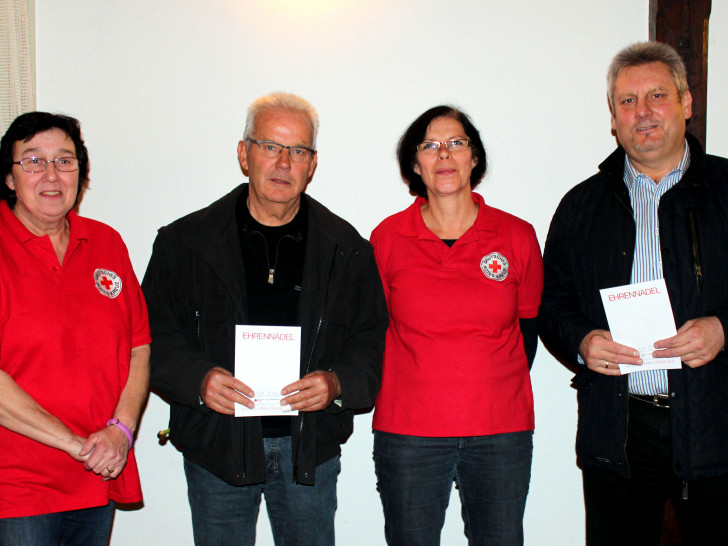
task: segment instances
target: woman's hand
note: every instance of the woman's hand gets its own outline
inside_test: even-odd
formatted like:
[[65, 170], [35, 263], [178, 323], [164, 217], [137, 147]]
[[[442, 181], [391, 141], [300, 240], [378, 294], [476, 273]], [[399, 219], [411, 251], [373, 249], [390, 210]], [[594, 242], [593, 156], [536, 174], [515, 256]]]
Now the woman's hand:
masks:
[[86, 458], [84, 466], [88, 470], [102, 476], [104, 481], [118, 477], [126, 464], [128, 452], [130, 448], [128, 437], [120, 428], [112, 425], [90, 435], [78, 455]]
[[91, 454], [81, 455], [84, 446], [87, 441], [87, 439], [81, 436], [72, 433], [72, 437], [68, 438], [67, 440], [61, 448], [71, 457], [78, 462], [85, 462]]
[[84, 463], [93, 450], [93, 445], [86, 449], [87, 439], [75, 433], [59, 419], [44, 409], [4, 371], [0, 369], [0, 426], [45, 445], [63, 451], [77, 461]]

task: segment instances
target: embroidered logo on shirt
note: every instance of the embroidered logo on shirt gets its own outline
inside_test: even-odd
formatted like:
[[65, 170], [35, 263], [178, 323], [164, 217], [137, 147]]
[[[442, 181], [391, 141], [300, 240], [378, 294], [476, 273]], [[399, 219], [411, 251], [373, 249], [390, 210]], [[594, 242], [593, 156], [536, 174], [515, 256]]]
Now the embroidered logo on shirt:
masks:
[[112, 299], [116, 298], [121, 293], [122, 287], [122, 280], [115, 272], [104, 269], [95, 269], [94, 276], [95, 285], [101, 294]]
[[479, 266], [487, 278], [497, 281], [502, 281], [507, 277], [509, 268], [509, 262], [503, 255], [497, 252], [493, 252], [482, 258]]

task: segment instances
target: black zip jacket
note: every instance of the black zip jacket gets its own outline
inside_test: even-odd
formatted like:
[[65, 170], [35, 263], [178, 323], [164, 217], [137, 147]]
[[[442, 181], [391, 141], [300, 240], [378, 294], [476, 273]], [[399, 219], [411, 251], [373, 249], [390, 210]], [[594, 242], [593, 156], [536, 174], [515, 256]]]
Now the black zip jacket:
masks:
[[[235, 209], [240, 194], [249, 190], [245, 183], [215, 203], [160, 229], [142, 285], [147, 302], [152, 332], [151, 388], [171, 404], [170, 439], [185, 457], [233, 485], [261, 483], [265, 480], [264, 451], [259, 417], [237, 418], [216, 413], [200, 402], [200, 387], [205, 374], [216, 365], [234, 372], [234, 325], [247, 323], [245, 270], [242, 260]], [[295, 475], [298, 484], [314, 484], [316, 466], [340, 454], [340, 445], [353, 433], [353, 411], [372, 407], [380, 386], [383, 347], [388, 318], [385, 299], [371, 247], [349, 224], [303, 193], [309, 209], [302, 289], [299, 304], [299, 318], [302, 329], [301, 376], [318, 369], [334, 371], [341, 383], [341, 400], [318, 412], [302, 412], [292, 419], [292, 441]]]
[[[544, 251], [545, 284], [539, 316], [539, 329], [543, 342], [556, 357], [579, 368], [573, 382], [577, 390], [579, 413], [576, 448], [579, 463], [609, 469], [626, 476], [629, 472], [625, 454], [628, 412], [628, 376], [611, 377], [596, 373], [577, 363], [579, 344], [594, 329], [609, 329], [599, 292], [603, 288], [629, 284], [634, 254], [636, 231], [628, 190], [623, 180], [625, 153], [621, 146], [598, 167], [600, 172], [569, 191], [562, 200], [552, 220]], [[658, 211], [663, 270], [677, 328], [693, 318], [717, 316], [728, 335], [728, 160], [704, 154], [697, 140], [688, 134], [687, 139], [691, 154], [691, 163], [682, 180], [662, 196]], [[713, 361], [701, 367], [668, 371], [673, 436], [673, 469], [678, 476], [687, 479], [728, 474], [728, 357], [723, 350]]]

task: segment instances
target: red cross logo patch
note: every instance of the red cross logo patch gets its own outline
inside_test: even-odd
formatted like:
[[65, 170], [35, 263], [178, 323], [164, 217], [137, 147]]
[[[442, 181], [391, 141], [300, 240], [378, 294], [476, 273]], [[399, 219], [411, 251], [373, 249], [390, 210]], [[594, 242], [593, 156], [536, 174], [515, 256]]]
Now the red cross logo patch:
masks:
[[487, 278], [497, 281], [502, 281], [508, 276], [509, 262], [503, 255], [498, 252], [493, 252], [482, 258], [479, 266]]
[[96, 287], [101, 294], [112, 299], [116, 298], [121, 293], [122, 287], [122, 280], [116, 273], [110, 270], [102, 269], [96, 269], [93, 276]]

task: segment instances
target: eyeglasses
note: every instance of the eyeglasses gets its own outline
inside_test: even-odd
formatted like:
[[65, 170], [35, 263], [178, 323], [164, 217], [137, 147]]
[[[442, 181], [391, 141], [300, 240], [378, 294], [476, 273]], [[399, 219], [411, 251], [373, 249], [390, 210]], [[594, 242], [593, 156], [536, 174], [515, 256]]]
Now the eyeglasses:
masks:
[[451, 153], [455, 153], [464, 151], [471, 146], [469, 139], [465, 138], [454, 138], [449, 140], [441, 142], [439, 141], [425, 141], [419, 144], [417, 147], [418, 152], [428, 155], [432, 155], [437, 154], [443, 144]]
[[79, 167], [79, 160], [75, 157], [69, 156], [57, 158], [51, 161], [33, 156], [32, 157], [24, 158], [19, 161], [12, 162], [12, 163], [21, 165], [23, 171], [31, 173], [37, 173], [45, 171], [49, 163], [54, 163], [56, 170], [60, 172], [71, 172], [77, 170]]
[[248, 138], [247, 141], [257, 144], [263, 157], [274, 158], [279, 156], [285, 148], [289, 151], [289, 159], [293, 162], [305, 162], [311, 159], [315, 151], [314, 149], [302, 146], [286, 146], [273, 141], [264, 140], [260, 141]]

